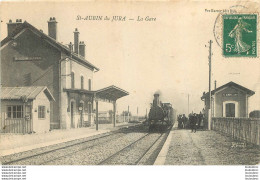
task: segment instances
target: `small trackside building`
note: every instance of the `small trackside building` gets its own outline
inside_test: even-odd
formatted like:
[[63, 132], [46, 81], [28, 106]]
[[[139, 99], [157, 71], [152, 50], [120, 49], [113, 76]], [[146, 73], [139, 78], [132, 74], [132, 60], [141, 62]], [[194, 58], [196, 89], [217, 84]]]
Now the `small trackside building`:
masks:
[[[211, 91], [212, 95], [212, 106], [211, 111], [212, 117], [248, 117], [248, 101], [249, 97], [255, 94], [255, 92], [231, 81], [231, 82], [228, 83], [217, 88], [214, 89], [216, 90]], [[210, 105], [209, 102], [209, 92], [206, 93], [204, 92], [202, 97], [201, 98], [205, 103], [205, 116], [207, 120], [208, 118], [208, 113]]]
[[48, 132], [50, 129], [50, 102], [55, 100], [49, 90], [46, 86], [32, 86], [28, 87], [1, 87], [1, 126], [0, 133], [32, 133], [34, 132], [39, 133]]

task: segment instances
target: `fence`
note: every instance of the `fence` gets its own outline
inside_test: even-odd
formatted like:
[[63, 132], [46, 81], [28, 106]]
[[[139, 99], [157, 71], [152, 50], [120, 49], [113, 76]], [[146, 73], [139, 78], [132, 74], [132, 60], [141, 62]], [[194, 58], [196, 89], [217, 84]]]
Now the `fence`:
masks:
[[260, 145], [260, 137], [259, 139], [260, 133], [260, 119], [246, 118], [224, 118], [220, 117], [222, 118], [212, 118], [212, 128], [213, 130], [218, 131], [224, 134], [231, 136], [235, 139], [242, 141], [244, 141], [258, 145]]
[[3, 133], [28, 133], [32, 132], [32, 128], [31, 119], [27, 120], [23, 118], [19, 119], [4, 119], [1, 125], [1, 130], [0, 132]]
[[[139, 116], [128, 116], [130, 117], [126, 116], [118, 115], [116, 117], [116, 123], [132, 122], [138, 122], [143, 120], [146, 118]], [[99, 124], [112, 124], [113, 122], [113, 117], [99, 117]]]

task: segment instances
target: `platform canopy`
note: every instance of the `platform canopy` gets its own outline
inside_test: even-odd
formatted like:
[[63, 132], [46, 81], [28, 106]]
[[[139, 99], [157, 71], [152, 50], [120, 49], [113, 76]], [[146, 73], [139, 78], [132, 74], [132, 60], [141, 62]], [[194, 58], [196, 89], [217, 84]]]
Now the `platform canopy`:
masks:
[[102, 100], [111, 102], [112, 101], [116, 101], [116, 100], [125, 96], [126, 96], [130, 94], [126, 91], [113, 85], [108, 87], [107, 87], [96, 91], [95, 94], [96, 92], [96, 97], [98, 100]]

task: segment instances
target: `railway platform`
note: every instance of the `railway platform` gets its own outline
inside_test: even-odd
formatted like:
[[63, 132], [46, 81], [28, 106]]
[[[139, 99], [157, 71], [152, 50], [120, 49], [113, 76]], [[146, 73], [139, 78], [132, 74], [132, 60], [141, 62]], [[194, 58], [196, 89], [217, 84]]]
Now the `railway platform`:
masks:
[[45, 133], [27, 134], [22, 135], [18, 134], [1, 134], [0, 143], [0, 156], [4, 156], [12, 154], [26, 151], [34, 149], [48, 146], [74, 140], [93, 136], [106, 133], [117, 130], [122, 127], [136, 125], [133, 123], [118, 123], [116, 127], [115, 126], [114, 128], [112, 124], [99, 124], [99, 129], [100, 130], [96, 131], [95, 126], [91, 127], [82, 128], [68, 129], [61, 129], [53, 130], [49, 132]]
[[254, 145], [246, 144], [236, 141], [230, 137], [221, 134], [215, 131], [198, 130], [196, 133], [192, 133], [191, 130], [185, 129], [181, 129], [173, 128], [170, 133], [154, 164], [155, 165], [254, 165], [259, 164], [260, 160], [260, 148]]

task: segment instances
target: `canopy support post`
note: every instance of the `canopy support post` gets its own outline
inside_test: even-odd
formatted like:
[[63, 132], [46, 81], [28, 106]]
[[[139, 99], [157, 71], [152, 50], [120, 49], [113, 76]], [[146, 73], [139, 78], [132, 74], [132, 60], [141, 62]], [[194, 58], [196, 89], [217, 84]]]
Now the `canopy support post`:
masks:
[[114, 101], [113, 104], [113, 125], [115, 128], [116, 124], [116, 101]]
[[99, 121], [98, 118], [99, 120], [98, 115], [98, 100], [97, 99], [95, 100], [96, 104], [96, 129], [98, 132], [98, 125]]

